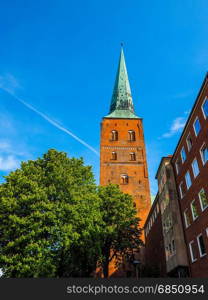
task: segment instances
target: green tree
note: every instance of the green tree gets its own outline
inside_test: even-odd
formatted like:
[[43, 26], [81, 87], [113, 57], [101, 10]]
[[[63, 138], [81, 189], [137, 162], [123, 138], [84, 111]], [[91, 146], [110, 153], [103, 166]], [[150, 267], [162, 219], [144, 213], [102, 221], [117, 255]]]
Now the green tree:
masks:
[[0, 185], [0, 267], [3, 271], [3, 277], [57, 277], [80, 276], [88, 276], [95, 269], [97, 260], [100, 255], [100, 227], [101, 221], [100, 204], [100, 200], [97, 194], [96, 187], [90, 166], [84, 166], [82, 159], [68, 158], [65, 153], [54, 150], [49, 150], [43, 157], [36, 160], [22, 163], [20, 168], [6, 176], [6, 182]]
[[109, 263], [114, 259], [118, 265], [122, 258], [126, 257], [135, 249], [142, 245], [142, 242], [140, 238], [141, 234], [141, 230], [139, 227], [139, 220], [136, 216], [136, 210], [134, 206], [133, 200], [131, 196], [120, 191], [118, 186], [111, 184], [107, 186], [102, 186], [98, 188], [98, 194], [101, 201], [102, 226], [101, 241], [102, 239], [100, 264], [101, 264], [103, 271], [104, 277], [108, 277], [109, 273]]

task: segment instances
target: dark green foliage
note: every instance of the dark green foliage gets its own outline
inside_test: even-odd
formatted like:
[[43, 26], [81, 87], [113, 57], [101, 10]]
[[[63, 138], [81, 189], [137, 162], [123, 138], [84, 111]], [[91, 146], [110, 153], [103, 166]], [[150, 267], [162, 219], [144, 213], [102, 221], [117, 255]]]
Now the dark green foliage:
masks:
[[5, 277], [52, 277], [75, 276], [87, 276], [95, 267], [96, 261], [96, 257], [99, 253], [100, 246], [98, 242], [99, 226], [101, 219], [99, 211], [99, 200], [96, 194], [96, 187], [91, 169], [91, 167], [83, 166], [83, 159], [67, 158], [65, 153], [50, 150], [42, 158], [35, 161], [29, 161], [22, 164], [21, 169], [16, 170], [6, 177], [6, 182], [0, 186], [0, 265], [3, 271]]
[[118, 265], [122, 258], [127, 256], [128, 257], [132, 250], [139, 247], [143, 244], [140, 239], [141, 233], [141, 229], [138, 228], [139, 220], [136, 216], [136, 210], [133, 204], [132, 196], [125, 194], [120, 191], [118, 186], [110, 184], [110, 185], [98, 188], [98, 194], [101, 201], [101, 211], [103, 224], [102, 233], [102, 243], [101, 248], [102, 256], [100, 262], [102, 266], [105, 277], [108, 277], [108, 273], [109, 263], [114, 259]]
[[108, 264], [114, 258], [118, 259], [130, 250], [140, 245], [140, 231], [138, 227], [138, 219], [134, 217], [136, 212], [133, 206], [132, 197], [121, 192], [117, 186], [113, 185], [97, 188], [90, 166], [84, 166], [83, 159], [68, 158], [66, 153], [50, 150], [43, 157], [36, 160], [22, 163], [21, 168], [9, 174], [6, 178], [6, 182], [0, 185], [0, 266], [4, 277], [91, 277], [98, 264], [102, 265], [106, 277], [108, 273]]

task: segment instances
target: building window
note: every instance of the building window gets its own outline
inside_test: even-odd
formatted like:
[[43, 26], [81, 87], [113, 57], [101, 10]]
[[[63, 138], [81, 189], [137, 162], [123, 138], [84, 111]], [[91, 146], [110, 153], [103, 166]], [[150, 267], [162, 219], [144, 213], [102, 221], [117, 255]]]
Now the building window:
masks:
[[169, 214], [164, 221], [163, 226], [163, 231], [165, 234], [171, 229], [173, 225], [172, 218]]
[[168, 261], [170, 254], [169, 250], [169, 246], [166, 246], [165, 248], [166, 252], [165, 250], [166, 257], [166, 261]]
[[190, 151], [192, 147], [193, 143], [192, 139], [190, 134], [189, 134], [186, 140], [188, 149], [188, 151]]
[[133, 130], [129, 130], [128, 133], [129, 141], [135, 141], [135, 132]]
[[184, 191], [183, 186], [183, 182], [181, 182], [179, 186], [180, 195], [181, 199], [184, 197]]
[[157, 209], [157, 213], [159, 213], [160, 208], [159, 210], [159, 206], [158, 202], [156, 207]]
[[186, 159], [186, 154], [184, 146], [181, 151], [181, 156], [182, 162], [183, 164]]
[[128, 184], [129, 180], [128, 179], [128, 175], [124, 174], [122, 174], [121, 177], [121, 184]]
[[188, 209], [187, 208], [184, 212], [184, 216], [185, 224], [186, 228], [190, 226], [191, 222], [190, 223], [190, 218], [188, 213]]
[[205, 164], [207, 162], [208, 158], [208, 150], [206, 145], [204, 144], [201, 149], [200, 151], [201, 155], [202, 163]]
[[201, 234], [197, 236], [198, 247], [199, 249], [200, 257], [204, 257], [202, 256], [206, 255], [206, 251], [204, 242], [202, 234]]
[[208, 99], [206, 98], [203, 103], [202, 108], [202, 109], [205, 119], [208, 117]]
[[194, 159], [193, 163], [192, 161], [192, 166], [194, 177], [198, 177], [197, 176], [199, 173], [199, 169], [197, 159]]
[[177, 174], [180, 172], [180, 167], [181, 165], [179, 157], [176, 161], [175, 165]]
[[111, 140], [113, 141], [117, 141], [118, 139], [118, 132], [116, 130], [112, 130], [111, 133]]
[[197, 260], [196, 253], [194, 246], [194, 241], [192, 240], [189, 244], [189, 248], [191, 257], [191, 261], [193, 262]]
[[193, 220], [195, 220], [198, 216], [199, 215], [197, 209], [196, 202], [194, 199], [191, 203], [191, 208]]
[[187, 189], [189, 189], [191, 185], [192, 184], [190, 175], [189, 171], [185, 174], [185, 178]]
[[113, 160], [117, 160], [117, 153], [116, 152], [112, 152], [111, 160], [112, 159]]
[[174, 254], [176, 250], [175, 245], [175, 240], [172, 240], [172, 253]]
[[135, 153], [131, 152], [133, 153], [130, 153], [130, 159], [131, 161], [135, 161], [136, 160], [136, 156]]
[[208, 206], [208, 200], [205, 193], [204, 189], [202, 189], [199, 193], [198, 195], [199, 197], [201, 207], [202, 211], [205, 210]]
[[194, 123], [194, 128], [195, 134], [197, 137], [201, 129], [201, 127], [198, 117], [197, 117]]

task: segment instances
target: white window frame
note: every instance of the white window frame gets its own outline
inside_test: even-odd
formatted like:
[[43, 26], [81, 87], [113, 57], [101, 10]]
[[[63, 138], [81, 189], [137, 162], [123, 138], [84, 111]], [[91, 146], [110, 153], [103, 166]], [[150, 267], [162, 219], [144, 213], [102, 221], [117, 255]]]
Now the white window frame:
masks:
[[[194, 131], [196, 138], [198, 136], [200, 132], [201, 130], [201, 124], [198, 116], [197, 116], [194, 121], [193, 124]], [[194, 126], [197, 119], [199, 120], [200, 127], [200, 131], [199, 130], [198, 134], [196, 133], [195, 126]]]
[[208, 101], [208, 97], [206, 96], [201, 106], [201, 109], [203, 113], [204, 118], [207, 119], [208, 117], [208, 116], [206, 116], [204, 111], [203, 106], [206, 100], [207, 101]]
[[186, 228], [187, 228], [192, 224], [188, 224], [187, 219], [186, 212], [188, 212], [188, 208], [187, 207], [184, 211], [184, 219]]
[[175, 163], [176, 173], [179, 174], [179, 169], [178, 165], [179, 161], [179, 157], [178, 157]]
[[191, 137], [191, 134], [189, 133], [186, 139], [186, 142], [189, 153], [192, 147], [193, 143], [193, 141], [191, 147], [189, 147], [188, 138]]
[[[194, 178], [196, 178], [199, 174], [200, 172], [198, 163], [197, 158], [195, 158], [192, 163], [192, 167]], [[194, 162], [196, 161], [198, 169], [198, 174], [195, 174], [195, 172], [194, 169], [195, 171], [194, 166]]]
[[[197, 218], [198, 218], [199, 214], [196, 216], [194, 216], [193, 205], [194, 201], [196, 205], [196, 200], [194, 199], [191, 203], [190, 205], [192, 214], [192, 218], [194, 222]], [[197, 213], [198, 213], [198, 212], [197, 211]]]
[[[188, 170], [185, 175], [185, 179], [187, 190], [189, 190], [192, 184], [191, 175], [190, 177], [190, 173]], [[189, 187], [187, 183], [187, 179], [186, 175], [189, 174], [190, 181], [190, 185]]]
[[200, 152], [202, 163], [204, 166], [208, 160], [205, 162], [204, 162], [202, 153], [202, 149], [205, 145], [206, 148], [206, 144], [204, 142], [200, 149]]
[[[202, 254], [200, 245], [199, 240], [200, 236], [201, 238], [201, 235], [203, 240], [203, 236], [201, 232], [197, 237], [197, 242], [199, 251], [200, 257], [204, 257], [207, 253], [206, 252], [203, 254]], [[203, 241], [204, 243], [204, 240]], [[206, 251], [206, 248], [205, 249]]]
[[181, 200], [184, 196], [182, 189], [182, 185], [183, 183], [182, 181], [179, 185], [180, 196]]
[[194, 244], [194, 240], [193, 239], [190, 243], [189, 241], [189, 249], [191, 257], [191, 259], [192, 263], [196, 261], [197, 259], [198, 258], [194, 258], [194, 252], [193, 254], [192, 244]]
[[[180, 153], [181, 155], [181, 159], [183, 164], [187, 159], [187, 155], [186, 154], [185, 147], [183, 146]], [[184, 150], [186, 158], [185, 159], [184, 161], [182, 154], [183, 150]]]
[[203, 208], [201, 197], [200, 195], [201, 191], [204, 191], [205, 195], [206, 195], [204, 188], [203, 188], [199, 191], [198, 196], [200, 203], [201, 210], [204, 211], [208, 206], [208, 204]]

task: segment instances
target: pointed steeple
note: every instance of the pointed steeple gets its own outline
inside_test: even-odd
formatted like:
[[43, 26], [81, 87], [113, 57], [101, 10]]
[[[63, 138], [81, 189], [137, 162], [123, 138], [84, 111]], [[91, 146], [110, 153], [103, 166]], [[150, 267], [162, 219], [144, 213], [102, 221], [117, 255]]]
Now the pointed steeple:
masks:
[[121, 46], [121, 51], [120, 55], [118, 68], [115, 83], [111, 102], [110, 111], [106, 118], [139, 118], [135, 115], [133, 103], [130, 86], [125, 61], [123, 49]]

